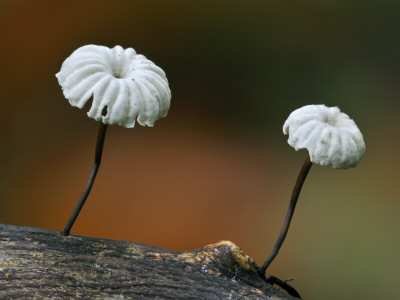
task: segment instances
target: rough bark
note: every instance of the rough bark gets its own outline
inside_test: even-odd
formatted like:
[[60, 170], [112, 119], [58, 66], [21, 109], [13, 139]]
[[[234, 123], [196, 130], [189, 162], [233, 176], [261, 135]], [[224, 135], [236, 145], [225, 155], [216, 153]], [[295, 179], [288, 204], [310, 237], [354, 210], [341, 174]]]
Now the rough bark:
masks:
[[256, 272], [257, 264], [232, 242], [224, 241], [206, 246], [197, 250], [178, 252], [138, 243], [72, 235], [67, 237], [61, 236], [59, 232], [35, 228], [6, 225], [0, 225], [0, 299], [41, 299], [45, 298], [58, 299], [221, 299], [296, 299], [268, 284], [259, 277]]

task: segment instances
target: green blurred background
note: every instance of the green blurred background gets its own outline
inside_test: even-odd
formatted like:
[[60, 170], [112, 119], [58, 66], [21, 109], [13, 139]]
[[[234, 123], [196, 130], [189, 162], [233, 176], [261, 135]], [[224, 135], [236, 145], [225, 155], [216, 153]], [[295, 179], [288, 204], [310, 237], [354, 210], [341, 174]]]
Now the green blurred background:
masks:
[[271, 250], [280, 230], [295, 180], [307, 154], [304, 150], [297, 152], [288, 145], [282, 131], [283, 123], [292, 110], [307, 104], [323, 104], [339, 107], [355, 120], [364, 135], [367, 151], [358, 168], [343, 171], [314, 165], [304, 186], [287, 239], [268, 272], [283, 279], [296, 278], [292, 283], [305, 299], [398, 299], [400, 271], [400, 204], [397, 192], [399, 177], [399, 155], [400, 1], [110, 1], [48, 1], [0, 0], [0, 96], [1, 106], [0, 133], [0, 223], [62, 230], [85, 185], [92, 166], [98, 123], [86, 116], [86, 111], [71, 107], [63, 96], [55, 76], [64, 60], [77, 48], [87, 44], [132, 47], [164, 69], [168, 77], [173, 96], [169, 115], [157, 122], [154, 128], [137, 127], [132, 129], [113, 126], [108, 129], [102, 165], [92, 192], [72, 232], [77, 234], [140, 242], [176, 250], [193, 249], [222, 240], [232, 240], [261, 265]]

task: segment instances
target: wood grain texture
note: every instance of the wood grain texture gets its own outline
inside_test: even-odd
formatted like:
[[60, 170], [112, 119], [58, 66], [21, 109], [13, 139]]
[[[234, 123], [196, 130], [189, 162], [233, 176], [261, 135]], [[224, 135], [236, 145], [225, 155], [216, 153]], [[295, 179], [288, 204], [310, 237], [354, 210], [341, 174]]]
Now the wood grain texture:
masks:
[[138, 243], [72, 235], [67, 237], [61, 236], [59, 232], [35, 228], [6, 225], [0, 225], [0, 299], [7, 299], [133, 299], [292, 299], [296, 299], [266, 283], [257, 275], [255, 262], [233, 243], [224, 241], [191, 251], [177, 252]]

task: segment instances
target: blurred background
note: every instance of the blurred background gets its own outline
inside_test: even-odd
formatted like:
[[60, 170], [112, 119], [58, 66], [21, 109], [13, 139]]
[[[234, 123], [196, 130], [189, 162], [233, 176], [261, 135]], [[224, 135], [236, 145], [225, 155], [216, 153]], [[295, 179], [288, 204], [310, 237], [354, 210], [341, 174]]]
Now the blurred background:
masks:
[[182, 1], [56, 1], [0, 0], [0, 96], [1, 106], [0, 131], [0, 223], [38, 227], [61, 231], [81, 195], [93, 163], [98, 123], [86, 116], [87, 109], [80, 110], [69, 106], [55, 77], [63, 62], [76, 48], [88, 44], [131, 47], [165, 69], [173, 96], [169, 116], [156, 122], [155, 128], [111, 126], [107, 134], [102, 164], [92, 191], [72, 231], [76, 234], [140, 242], [174, 250], [189, 250], [222, 240], [232, 240], [260, 265], [269, 254], [280, 231], [294, 183], [307, 154], [305, 150], [297, 152], [287, 144], [287, 137], [282, 134], [282, 125], [292, 110], [308, 104], [323, 104], [337, 106], [355, 120], [364, 135], [367, 151], [357, 168], [343, 171], [314, 165], [305, 183], [287, 239], [268, 272], [282, 279], [294, 278], [293, 285], [305, 299], [398, 299], [400, 270], [400, 201], [396, 195], [400, 171], [399, 153], [400, 1]]

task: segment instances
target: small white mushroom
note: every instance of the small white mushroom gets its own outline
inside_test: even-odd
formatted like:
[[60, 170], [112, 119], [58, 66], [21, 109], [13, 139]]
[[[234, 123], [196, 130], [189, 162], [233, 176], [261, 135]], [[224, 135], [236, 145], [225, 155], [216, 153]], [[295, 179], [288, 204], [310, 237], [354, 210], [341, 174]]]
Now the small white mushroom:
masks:
[[336, 107], [327, 107], [324, 105], [307, 105], [292, 112], [284, 124], [283, 129], [284, 134], [289, 134], [288, 143], [297, 150], [302, 149], [307, 149], [309, 154], [299, 174], [293, 190], [288, 210], [280, 234], [272, 251], [258, 271], [261, 276], [266, 278], [266, 281], [272, 284], [276, 284], [285, 289], [293, 296], [300, 297], [296, 291], [285, 282], [273, 276], [265, 276], [265, 272], [278, 253], [282, 245], [287, 234], [298, 198], [305, 179], [313, 163], [325, 166], [332, 165], [333, 168], [345, 169], [357, 166], [365, 151], [365, 145], [362, 134], [352, 119], [342, 112]]
[[365, 145], [362, 134], [353, 120], [346, 114], [342, 112], [336, 107], [328, 107], [324, 105], [307, 105], [292, 112], [284, 124], [283, 129], [284, 134], [289, 134], [288, 143], [297, 150], [302, 149], [307, 149], [310, 156], [311, 162], [324, 166], [332, 165], [333, 168], [344, 169], [354, 167], [358, 164], [365, 152]]
[[124, 49], [119, 45], [111, 49], [103, 46], [87, 45], [77, 49], [63, 62], [60, 72], [56, 76], [65, 96], [71, 105], [82, 109], [91, 97], [93, 100], [88, 116], [96, 120], [101, 120], [95, 154], [95, 161], [85, 189], [61, 235], [68, 236], [72, 227], [90, 192], [100, 165], [107, 126], [111, 124], [117, 124], [129, 128], [134, 127], [136, 119], [142, 126], [153, 126], [155, 121], [166, 116], [170, 106], [171, 94], [164, 71], [142, 55], [136, 54], [135, 50], [131, 48]]
[[[136, 118], [140, 125], [153, 126], [155, 121], [166, 116], [170, 105], [171, 94], [165, 72], [144, 56], [136, 53], [131, 47], [124, 50], [120, 45], [111, 49], [105, 46], [87, 45], [77, 49], [63, 62], [60, 72], [56, 76], [63, 90], [64, 95], [72, 106], [82, 108], [92, 96], [93, 100], [88, 116], [96, 120], [100, 120], [105, 124], [117, 124], [128, 128], [134, 127]], [[106, 108], [107, 114], [103, 115]]]

